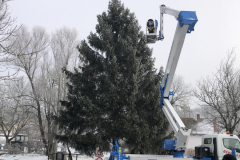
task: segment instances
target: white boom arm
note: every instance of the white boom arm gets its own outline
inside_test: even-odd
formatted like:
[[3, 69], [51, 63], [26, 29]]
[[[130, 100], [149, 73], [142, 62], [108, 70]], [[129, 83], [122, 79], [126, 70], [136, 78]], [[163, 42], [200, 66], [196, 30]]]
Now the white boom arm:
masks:
[[180, 11], [173, 9], [170, 8], [165, 6], [166, 5], [161, 5], [160, 8], [160, 32], [161, 34], [159, 36], [160, 40], [163, 40], [164, 39], [163, 26], [163, 14], [168, 14], [173, 16], [177, 19], [176, 20], [178, 19], [178, 14], [179, 16]]
[[[180, 11], [169, 8], [164, 5], [160, 5], [160, 28], [159, 39], [162, 40], [164, 39], [163, 30], [163, 14], [168, 14], [173, 16], [180, 22], [177, 25], [169, 57], [165, 71], [164, 77], [161, 84], [161, 96], [160, 105], [168, 120], [176, 136], [175, 145], [175, 150], [186, 150], [186, 146], [188, 141], [188, 137], [190, 134], [191, 130], [186, 128], [184, 124], [172, 106], [169, 101], [169, 93], [172, 82], [177, 65], [183, 45], [185, 39], [186, 33], [190, 33], [192, 31], [195, 24], [197, 20], [196, 13], [193, 17], [193, 12]], [[192, 20], [191, 23], [188, 21]], [[166, 147], [166, 149], [170, 149], [168, 148]], [[192, 26], [189, 25], [194, 25]]]

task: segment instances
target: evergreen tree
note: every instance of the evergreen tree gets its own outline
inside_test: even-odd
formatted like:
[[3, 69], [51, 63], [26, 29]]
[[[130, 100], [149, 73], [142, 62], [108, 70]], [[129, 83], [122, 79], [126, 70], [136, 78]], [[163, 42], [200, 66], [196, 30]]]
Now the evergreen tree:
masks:
[[60, 102], [66, 108], [60, 112], [60, 117], [54, 117], [64, 135], [57, 135], [58, 140], [71, 146], [88, 154], [92, 154], [96, 147], [100, 147], [103, 150], [110, 150], [110, 143], [117, 139], [123, 139], [134, 153], [145, 152], [157, 153], [161, 147], [162, 138], [167, 134], [168, 123], [164, 115], [159, 106], [159, 88], [161, 80], [163, 76], [163, 69], [157, 74], [154, 65], [154, 60], [152, 57], [152, 51], [146, 44], [144, 35], [134, 14], [124, 7], [119, 0], [113, 0], [109, 2], [108, 11], [97, 16], [98, 23], [96, 26], [96, 33], [91, 33], [88, 37], [88, 42], [84, 40], [78, 48], [79, 50], [81, 59], [84, 63], [80, 72], [77, 68], [73, 74], [65, 69], [64, 70], [69, 80], [68, 89], [68, 101]]

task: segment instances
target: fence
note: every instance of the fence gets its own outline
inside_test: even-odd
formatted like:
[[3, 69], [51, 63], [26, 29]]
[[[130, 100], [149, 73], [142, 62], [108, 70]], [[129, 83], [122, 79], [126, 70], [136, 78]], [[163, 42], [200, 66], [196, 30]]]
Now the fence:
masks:
[[[48, 156], [48, 160], [70, 160], [69, 155], [68, 153], [58, 152], [57, 153], [49, 154]], [[74, 153], [76, 154], [71, 154], [72, 156], [72, 160], [78, 160], [78, 155], [81, 155], [78, 153], [79, 154]], [[76, 155], [76, 159], [75, 157]]]

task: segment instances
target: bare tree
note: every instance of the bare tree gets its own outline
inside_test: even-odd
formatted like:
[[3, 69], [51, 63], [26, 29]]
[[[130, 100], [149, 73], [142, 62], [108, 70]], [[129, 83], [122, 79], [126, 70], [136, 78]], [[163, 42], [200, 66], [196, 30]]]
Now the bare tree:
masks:
[[22, 79], [18, 80], [5, 82], [2, 86], [1, 89], [2, 89], [1, 94], [2, 94], [0, 103], [1, 115], [1, 124], [0, 122], [1, 129], [6, 139], [6, 144], [9, 144], [11, 140], [13, 140], [22, 130], [24, 128], [31, 117], [31, 108], [26, 99], [25, 98], [25, 86]]
[[234, 68], [235, 56], [233, 48], [228, 54], [227, 58], [221, 62], [216, 73], [211, 76], [213, 77], [208, 77], [199, 81], [197, 85], [197, 90], [195, 90], [194, 94], [200, 101], [203, 108], [205, 112], [205, 116], [208, 120], [212, 122], [216, 120], [218, 128], [226, 130], [233, 133], [240, 121], [239, 112], [240, 114], [240, 70]]
[[0, 45], [0, 72], [4, 73], [5, 75], [0, 76], [0, 80], [8, 79], [16, 76], [17, 74], [17, 72], [10, 72], [12, 73], [6, 72], [10, 70], [9, 69], [8, 65], [5, 63], [12, 61], [12, 58], [10, 50], [11, 49], [13, 44], [14, 44], [14, 41], [11, 42], [13, 43], [9, 43], [9, 40], [16, 36], [16, 32], [21, 28], [14, 24], [16, 19], [15, 19], [10, 16], [8, 4], [6, 3], [10, 0], [1, 0], [0, 3]]
[[184, 82], [184, 78], [181, 76], [175, 75], [173, 81], [171, 88], [171, 91], [173, 91], [174, 95], [170, 96], [170, 102], [181, 117], [191, 117], [192, 115], [191, 109], [190, 106], [192, 94], [192, 88], [190, 84], [187, 84]]
[[[54, 80], [56, 85], [57, 91], [56, 113], [57, 116], [60, 109], [60, 100], [65, 100], [66, 98], [67, 93], [67, 89], [66, 85], [67, 81], [66, 77], [64, 73], [62, 73], [62, 68], [64, 67], [70, 70], [71, 70], [78, 65], [78, 56], [79, 52], [77, 50], [77, 45], [81, 43], [77, 40], [77, 32], [75, 29], [71, 29], [64, 27], [52, 34], [51, 46], [51, 50], [53, 54], [55, 64], [54, 67]], [[54, 145], [55, 153], [57, 150], [57, 143], [55, 140], [55, 147]], [[57, 125], [54, 132], [56, 133], [58, 132]]]
[[66, 27], [64, 27], [62, 28], [55, 31], [57, 32], [52, 33], [51, 48], [51, 50], [53, 54], [55, 63], [55, 67], [58, 71], [58, 72], [62, 70], [63, 67], [66, 67], [68, 69], [73, 70], [74, 67], [76, 67], [78, 59], [77, 57], [79, 53], [76, 48], [77, 48], [77, 45], [81, 43], [77, 40], [77, 33], [76, 29], [70, 29]]
[[56, 152], [57, 147], [57, 143], [54, 139], [54, 135], [58, 132], [57, 127], [53, 122], [51, 115], [57, 115], [58, 111], [61, 106], [59, 102], [66, 98], [67, 91], [66, 84], [67, 80], [65, 75], [62, 72], [62, 68], [65, 67], [69, 69], [73, 69], [77, 65], [78, 61], [77, 55], [78, 57], [77, 44], [78, 44], [77, 37], [77, 33], [75, 29], [70, 29], [63, 27], [52, 34], [52, 39], [50, 44], [50, 48], [48, 54], [44, 54], [42, 58], [44, 63], [41, 63], [39, 67], [39, 74], [36, 78], [35, 83], [36, 87], [35, 88], [38, 92], [40, 103], [41, 101], [43, 120], [43, 125], [45, 129], [46, 138], [48, 145], [47, 152], [50, 153]]
[[8, 39], [15, 35], [19, 28], [16, 24], [15, 26], [15, 19], [10, 16], [8, 4], [6, 3], [10, 0], [1, 0], [0, 3], [0, 13], [1, 11], [0, 18], [0, 41], [1, 53], [3, 52], [8, 53], [8, 50], [10, 46], [11, 48], [11, 44], [7, 43], [5, 43]]
[[46, 136], [48, 143], [48, 147], [47, 149], [49, 154], [53, 153], [53, 149], [54, 133], [55, 126], [53, 122], [51, 114], [52, 115], [56, 115], [58, 99], [57, 100], [58, 91], [54, 75], [54, 62], [51, 58], [50, 54], [46, 54], [43, 58], [45, 62], [41, 64], [40, 69], [40, 74], [38, 78], [37, 79], [36, 84], [38, 88], [38, 92], [40, 96], [41, 103], [43, 107], [42, 110], [43, 120]]
[[39, 67], [43, 60], [43, 55], [47, 53], [46, 48], [48, 47], [49, 43], [49, 37], [44, 28], [40, 27], [34, 27], [31, 33], [24, 25], [17, 33], [18, 38], [14, 44], [11, 49], [11, 53], [13, 53], [14, 57], [14, 61], [12, 61], [12, 65], [24, 73], [30, 85], [31, 92], [30, 96], [31, 95], [35, 103], [34, 105], [36, 110], [36, 114], [38, 119], [38, 123], [42, 141], [47, 150], [48, 146], [43, 125], [42, 115], [41, 104], [37, 86], [36, 85], [35, 81], [39, 71]]
[[35, 27], [31, 33], [25, 26], [22, 26], [20, 30], [17, 33], [17, 39], [10, 39], [15, 42], [11, 49], [12, 54], [14, 59], [11, 63], [16, 69], [18, 69], [25, 74], [24, 78], [29, 82], [29, 91], [25, 93], [28, 95], [25, 98], [31, 99], [33, 103], [32, 106], [35, 110], [34, 114], [35, 113], [38, 120], [37, 127], [38, 125], [42, 141], [46, 150], [46, 154], [54, 152], [54, 135], [58, 132], [56, 126], [55, 126], [51, 117], [52, 114], [57, 115], [60, 106], [59, 101], [65, 99], [67, 91], [66, 84], [66, 76], [62, 72], [62, 68], [65, 67], [69, 69], [73, 68], [77, 66], [78, 60], [78, 52], [76, 47], [78, 43], [77, 38], [77, 34], [75, 29], [69, 29], [65, 27], [56, 31], [56, 32], [52, 34], [52, 38], [51, 43], [47, 34], [43, 28], [39, 27]]

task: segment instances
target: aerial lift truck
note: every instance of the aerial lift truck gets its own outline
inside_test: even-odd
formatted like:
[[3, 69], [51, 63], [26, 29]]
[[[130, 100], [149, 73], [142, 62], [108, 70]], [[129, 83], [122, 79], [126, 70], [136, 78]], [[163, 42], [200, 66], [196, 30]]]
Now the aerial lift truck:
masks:
[[[155, 155], [133, 155], [133, 154], [126, 156], [122, 154], [122, 148], [118, 146], [117, 140], [115, 141], [115, 145], [113, 145], [113, 150], [111, 153], [109, 160], [120, 160], [124, 159], [137, 160], [169, 160], [174, 158], [187, 159], [189, 160], [189, 158], [184, 158], [184, 153], [186, 149], [191, 130], [186, 127], [172, 106], [169, 101], [169, 96], [174, 95], [170, 90], [174, 75], [180, 55], [182, 49], [186, 34], [194, 31], [194, 26], [198, 20], [195, 12], [191, 11], [180, 11], [161, 5], [160, 8], [160, 26], [159, 35], [157, 35], [158, 20], [148, 19], [146, 26], [146, 39], [147, 43], [154, 43], [159, 40], [164, 40], [164, 32], [163, 24], [164, 14], [168, 14], [174, 17], [177, 21], [177, 25], [168, 60], [163, 79], [160, 88], [160, 107], [163, 111], [169, 122], [175, 134], [175, 138], [172, 140], [164, 140], [162, 143], [162, 148], [168, 150], [173, 150], [173, 156]], [[195, 147], [195, 155], [194, 159], [203, 160], [235, 160], [236, 158], [240, 158], [240, 142], [238, 137], [234, 135], [230, 134], [214, 134], [212, 135], [206, 135], [202, 137], [202, 145]]]

